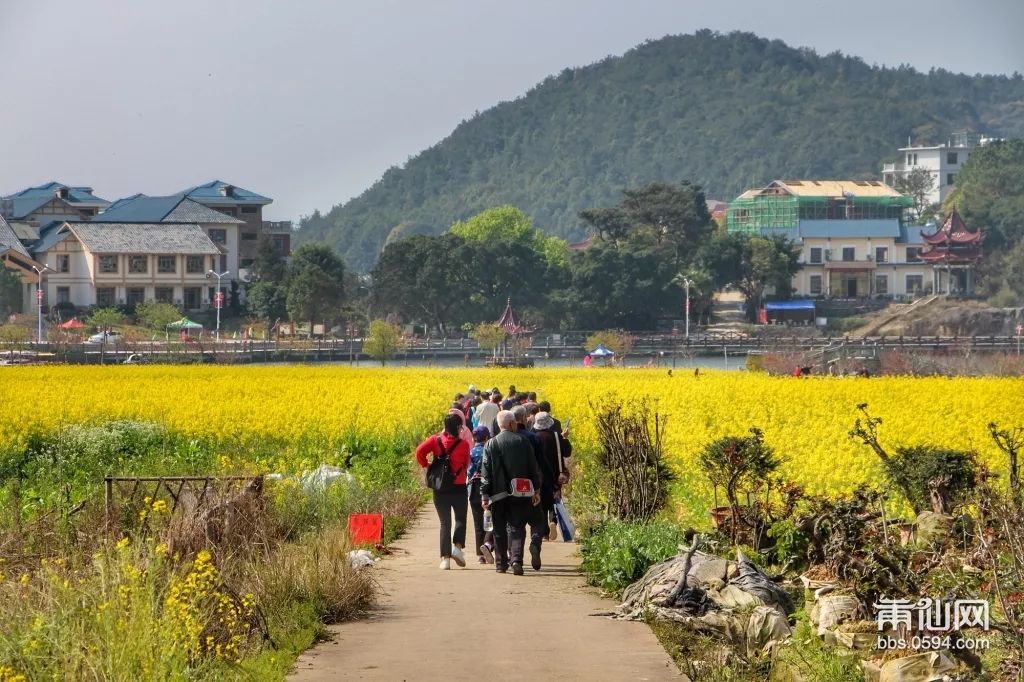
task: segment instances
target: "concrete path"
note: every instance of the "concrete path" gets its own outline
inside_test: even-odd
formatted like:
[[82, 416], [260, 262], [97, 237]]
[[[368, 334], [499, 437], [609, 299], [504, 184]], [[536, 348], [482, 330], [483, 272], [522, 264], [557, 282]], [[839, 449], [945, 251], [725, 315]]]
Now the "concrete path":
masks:
[[[301, 656], [291, 679], [299, 681], [355, 680], [433, 680], [482, 682], [490, 679], [573, 680], [679, 680], [675, 666], [646, 625], [590, 615], [611, 610], [615, 604], [599, 596], [580, 576], [574, 544], [554, 542], [543, 545], [543, 571], [535, 572], [527, 565], [525, 577], [497, 574], [491, 565], [478, 565], [473, 552], [467, 552], [468, 568], [443, 571], [438, 569], [438, 521], [432, 508], [421, 513], [407, 535], [394, 547], [396, 553], [374, 567], [383, 594], [370, 618], [330, 628], [335, 640], [315, 647]], [[472, 518], [468, 526], [472, 538]]]

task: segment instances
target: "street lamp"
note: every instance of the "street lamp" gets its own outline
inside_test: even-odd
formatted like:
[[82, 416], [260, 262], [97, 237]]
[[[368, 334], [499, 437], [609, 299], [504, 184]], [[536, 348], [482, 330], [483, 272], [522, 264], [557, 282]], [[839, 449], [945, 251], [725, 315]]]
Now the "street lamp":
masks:
[[683, 277], [686, 292], [685, 317], [685, 336], [688, 346], [689, 338], [690, 303], [690, 287], [693, 282], [689, 277]]
[[212, 275], [216, 277], [218, 282], [217, 289], [214, 299], [216, 310], [216, 324], [215, 337], [219, 342], [220, 315], [220, 311], [223, 306], [224, 296], [221, 284], [222, 277], [228, 275], [230, 271], [226, 269], [222, 274], [210, 269], [207, 276]]
[[37, 290], [36, 294], [38, 310], [37, 344], [41, 344], [42, 340], [42, 312], [44, 295], [41, 287], [42, 281], [42, 277], [44, 272], [51, 269], [48, 264], [44, 264], [44, 268], [40, 269], [33, 265], [32, 268], [38, 274]]

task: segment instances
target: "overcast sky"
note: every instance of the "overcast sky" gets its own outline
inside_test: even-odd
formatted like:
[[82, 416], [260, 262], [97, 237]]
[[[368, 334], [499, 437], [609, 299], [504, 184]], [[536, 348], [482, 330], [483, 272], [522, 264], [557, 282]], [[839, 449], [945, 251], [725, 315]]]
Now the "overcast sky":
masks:
[[813, 0], [629, 0], [407, 1], [253, 0], [0, 0], [0, 145], [0, 195], [51, 180], [91, 186], [108, 200], [133, 193], [166, 194], [217, 178], [273, 197], [268, 217], [291, 220], [360, 194], [385, 171], [446, 136], [463, 118], [521, 94], [549, 74], [623, 52], [643, 40], [708, 28], [721, 31], [746, 30], [826, 53], [837, 49], [875, 63], [989, 73], [1024, 72], [1024, 3], [1020, 0], [862, 0], [853, 4]]

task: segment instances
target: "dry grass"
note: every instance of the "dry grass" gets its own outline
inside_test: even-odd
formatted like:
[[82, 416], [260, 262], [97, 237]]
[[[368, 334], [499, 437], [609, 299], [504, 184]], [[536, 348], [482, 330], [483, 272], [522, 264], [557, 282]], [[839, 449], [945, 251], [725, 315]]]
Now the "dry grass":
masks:
[[352, 569], [346, 556], [351, 548], [347, 533], [344, 529], [336, 527], [306, 536], [301, 542], [281, 545], [264, 563], [248, 572], [251, 577], [251, 590], [260, 597], [260, 603], [281, 604], [293, 602], [311, 603], [321, 621], [328, 624], [338, 622], [360, 616], [373, 603], [374, 583], [369, 571]]

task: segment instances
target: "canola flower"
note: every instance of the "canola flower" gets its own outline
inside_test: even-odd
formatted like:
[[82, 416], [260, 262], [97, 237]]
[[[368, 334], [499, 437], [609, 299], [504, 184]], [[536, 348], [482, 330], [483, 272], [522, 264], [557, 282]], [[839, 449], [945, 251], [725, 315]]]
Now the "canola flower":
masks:
[[[305, 366], [269, 367], [5, 367], [0, 385], [0, 449], [25, 443], [31, 433], [65, 425], [128, 418], [151, 421], [177, 431], [226, 443], [306, 441], [335, 447], [349, 438], [417, 438], [438, 428], [439, 417], [455, 395], [472, 383], [482, 388], [497, 385], [504, 393], [511, 383], [551, 401], [557, 418], [572, 421], [572, 438], [579, 448], [596, 447], [592, 402], [642, 400], [669, 418], [664, 447], [681, 483], [676, 487], [688, 500], [710, 501], [711, 489], [696, 464], [700, 448], [715, 437], [744, 434], [752, 425], [763, 429], [766, 441], [786, 459], [780, 473], [814, 493], [839, 494], [864, 483], [878, 484], [883, 480], [876, 457], [848, 437], [859, 403], [868, 403], [871, 414], [884, 418], [881, 434], [886, 445], [934, 444], [977, 451], [981, 461], [998, 470], [1006, 465], [986, 432], [990, 420], [1008, 426], [1024, 425], [1024, 380], [1013, 378], [940, 378], [887, 377], [864, 379], [828, 377], [778, 377], [742, 372], [708, 372], [696, 377], [682, 370], [669, 378], [665, 369], [545, 369], [525, 370], [321, 367]], [[284, 451], [272, 465], [280, 469], [313, 468], [315, 461], [293, 462]], [[247, 463], [237, 455], [220, 457], [221, 469], [244, 469]]]

